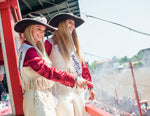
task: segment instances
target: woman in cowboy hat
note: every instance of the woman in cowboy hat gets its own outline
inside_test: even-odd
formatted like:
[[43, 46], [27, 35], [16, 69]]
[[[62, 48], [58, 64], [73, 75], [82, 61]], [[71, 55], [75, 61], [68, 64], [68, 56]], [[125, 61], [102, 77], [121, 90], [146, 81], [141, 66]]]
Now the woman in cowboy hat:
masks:
[[[80, 49], [79, 42], [75, 29], [85, 22], [81, 19], [81, 18], [69, 13], [61, 13], [56, 15], [49, 21], [49, 25], [50, 25], [59, 29], [53, 33], [53, 36], [49, 39], [45, 41], [45, 47], [49, 57], [54, 67], [63, 71], [65, 71], [69, 73], [75, 74], [89, 81], [91, 81], [91, 76], [89, 72], [87, 64], [86, 64], [81, 55]], [[58, 103], [56, 107], [56, 110], [57, 116], [83, 116], [87, 113], [85, 111], [84, 94], [82, 89], [81, 89], [77, 86], [73, 88], [74, 89], [65, 86], [58, 83], [55, 84], [56, 92], [55, 94], [58, 99]], [[95, 96], [95, 92], [92, 90], [93, 86], [88, 84], [87, 86], [88, 86], [90, 96], [89, 100], [93, 100]]]
[[75, 75], [70, 74], [63, 71], [60, 71], [53, 67], [51, 67], [51, 63], [49, 59], [47, 57], [44, 46], [44, 41], [43, 43], [45, 31], [48, 30], [52, 32], [55, 31], [55, 28], [47, 24], [47, 22], [46, 18], [42, 15], [38, 13], [30, 13], [26, 18], [16, 23], [14, 28], [16, 32], [23, 33], [24, 37], [23, 45], [20, 48], [18, 52], [18, 66], [20, 74], [22, 78], [23, 98], [23, 108], [25, 116], [56, 116], [55, 109], [55, 102], [51, 90], [52, 87], [54, 82], [58, 82], [66, 86], [74, 87], [75, 83], [81, 87], [83, 87], [85, 83], [89, 83], [85, 80], [77, 79], [77, 76]]

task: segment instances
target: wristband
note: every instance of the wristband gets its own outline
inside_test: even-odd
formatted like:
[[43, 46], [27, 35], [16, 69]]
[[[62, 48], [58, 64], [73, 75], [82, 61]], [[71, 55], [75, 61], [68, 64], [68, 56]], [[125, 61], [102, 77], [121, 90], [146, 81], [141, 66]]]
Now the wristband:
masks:
[[88, 88], [88, 90], [93, 90], [93, 88]]
[[75, 84], [78, 78], [78, 75], [75, 80]]

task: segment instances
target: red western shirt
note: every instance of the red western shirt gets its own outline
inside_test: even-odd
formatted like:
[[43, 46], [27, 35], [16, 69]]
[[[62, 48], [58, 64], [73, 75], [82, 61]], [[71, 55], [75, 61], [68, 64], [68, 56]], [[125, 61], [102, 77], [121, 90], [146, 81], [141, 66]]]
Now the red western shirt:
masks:
[[[82, 77], [87, 80], [91, 82], [91, 77], [87, 64], [82, 62]], [[45, 48], [48, 55], [49, 56], [51, 52], [52, 48], [52, 44], [50, 44], [50, 43], [47, 39], [45, 42]], [[93, 86], [92, 85], [88, 85], [88, 88], [93, 88]]]
[[[23, 66], [26, 67], [30, 66], [28, 67], [30, 67], [36, 72], [42, 76], [53, 81], [59, 82], [64, 85], [72, 87], [74, 87], [75, 83], [75, 81], [76, 75], [75, 75], [68, 73], [67, 73], [63, 71], [57, 70], [57, 69], [53, 67], [49, 67], [47, 64], [47, 62], [45, 62], [45, 60], [40, 57], [39, 56], [35, 48], [32, 47], [28, 49], [26, 53]], [[26, 43], [28, 44], [27, 41]]]

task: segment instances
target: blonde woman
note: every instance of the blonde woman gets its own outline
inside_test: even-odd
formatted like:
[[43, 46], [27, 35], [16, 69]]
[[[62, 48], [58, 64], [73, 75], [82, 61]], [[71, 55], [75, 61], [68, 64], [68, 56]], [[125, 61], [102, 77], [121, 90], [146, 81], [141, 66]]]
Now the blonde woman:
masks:
[[[45, 46], [47, 53], [49, 57], [52, 62], [53, 66], [60, 70], [65, 71], [69, 73], [75, 74], [79, 76], [80, 78], [84, 77], [83, 78], [89, 81], [91, 81], [91, 76], [87, 65], [83, 59], [81, 54], [79, 42], [75, 29], [76, 28], [81, 25], [84, 21], [80, 18], [72, 14], [68, 13], [61, 13], [56, 15], [49, 21], [49, 25], [59, 28], [53, 34], [53, 36], [49, 39], [45, 41]], [[78, 86], [74, 87], [73, 89], [65, 86], [58, 83], [56, 83], [55, 86], [56, 89], [55, 94], [58, 99], [58, 103], [56, 107], [56, 110], [57, 116], [82, 116], [86, 115], [84, 97], [84, 91]], [[89, 93], [90, 95], [89, 100], [93, 100], [95, 96], [95, 93], [93, 89], [93, 86], [88, 84]]]
[[30, 13], [26, 18], [16, 23], [14, 28], [16, 32], [23, 33], [24, 37], [24, 41], [18, 52], [18, 66], [20, 74], [22, 78], [23, 98], [23, 108], [25, 116], [56, 116], [55, 107], [55, 103], [51, 88], [53, 87], [54, 81], [62, 84], [66, 86], [74, 87], [75, 83], [81, 87], [83, 87], [86, 82], [87, 84], [87, 81], [79, 79], [77, 79], [77, 76], [72, 74], [67, 73], [63, 71], [60, 71], [53, 67], [51, 67], [51, 63], [46, 54], [43, 41], [45, 32], [47, 30], [48, 30], [52, 32], [56, 29], [53, 27], [48, 25], [47, 22], [46, 18], [42, 15], [38, 13]]

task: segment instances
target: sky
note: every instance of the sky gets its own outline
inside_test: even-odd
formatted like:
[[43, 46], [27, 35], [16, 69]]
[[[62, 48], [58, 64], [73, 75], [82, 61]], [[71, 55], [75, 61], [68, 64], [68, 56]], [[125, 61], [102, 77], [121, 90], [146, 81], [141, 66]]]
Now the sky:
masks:
[[[85, 14], [100, 18], [117, 23], [121, 24], [139, 31], [150, 34], [150, 0], [79, 0], [79, 4], [81, 17], [85, 22], [85, 23], [76, 29], [78, 36], [81, 48], [81, 50], [86, 61], [90, 61], [88, 62], [91, 63], [96, 60], [97, 61], [98, 61], [106, 59], [112, 59], [113, 56], [116, 56], [117, 58], [121, 58], [125, 56], [126, 56], [130, 58], [135, 55], [142, 49], [150, 48], [150, 36], [144, 35], [113, 24], [102, 21], [94, 18], [88, 17]], [[87, 55], [90, 54], [92, 55]]]

